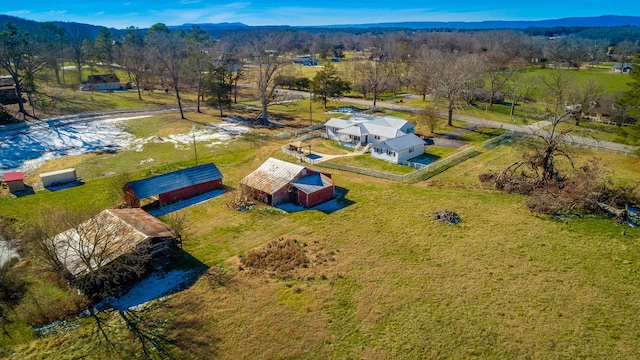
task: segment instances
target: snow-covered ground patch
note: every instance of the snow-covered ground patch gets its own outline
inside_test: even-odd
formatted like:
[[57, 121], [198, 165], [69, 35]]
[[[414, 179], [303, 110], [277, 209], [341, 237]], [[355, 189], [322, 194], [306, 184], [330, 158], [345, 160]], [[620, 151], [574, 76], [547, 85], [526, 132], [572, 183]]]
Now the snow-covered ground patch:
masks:
[[162, 139], [156, 136], [143, 139], [138, 139], [118, 125], [123, 121], [144, 118], [150, 115], [128, 117], [114, 116], [94, 116], [89, 118], [84, 123], [80, 117], [64, 116], [37, 122], [14, 128], [5, 128], [0, 130], [0, 174], [12, 171], [29, 171], [38, 168], [45, 162], [54, 158], [100, 151], [117, 151], [123, 149], [130, 149], [136, 151], [142, 151], [146, 143], [164, 141], [173, 143], [177, 149], [189, 149], [194, 140], [207, 146], [215, 146], [235, 139], [250, 131], [248, 127], [233, 123], [211, 124], [203, 128], [192, 129], [189, 133], [172, 135]]
[[0, 240], [0, 267], [1, 267], [10, 262], [11, 260], [20, 258], [19, 257], [19, 255], [16, 249], [9, 244], [8, 242]]
[[116, 150], [127, 146], [134, 139], [133, 135], [125, 132], [115, 125], [116, 121], [128, 120], [132, 118], [120, 118], [101, 121], [78, 123], [72, 123], [60, 126], [54, 123], [42, 122], [28, 126], [24, 128], [0, 134], [0, 172], [19, 170], [27, 171], [37, 168], [47, 161], [58, 157], [76, 155], [91, 152], [109, 150]]
[[165, 273], [155, 272], [145, 279], [139, 282], [125, 294], [117, 298], [113, 298], [105, 300], [94, 307], [99, 310], [104, 310], [110, 308], [118, 310], [125, 310], [135, 308], [144, 304], [152, 300], [160, 298], [185, 288], [199, 275], [201, 271], [187, 270], [175, 270]]
[[153, 136], [146, 138], [138, 138], [133, 140], [129, 146], [129, 148], [137, 152], [143, 152], [145, 144], [163, 142], [172, 143], [177, 150], [187, 150], [192, 149], [194, 141], [207, 147], [213, 147], [236, 139], [240, 137], [251, 130], [248, 127], [232, 123], [224, 123], [222, 124], [210, 124], [203, 128], [193, 127], [188, 133], [180, 134], [174, 134], [164, 138]]

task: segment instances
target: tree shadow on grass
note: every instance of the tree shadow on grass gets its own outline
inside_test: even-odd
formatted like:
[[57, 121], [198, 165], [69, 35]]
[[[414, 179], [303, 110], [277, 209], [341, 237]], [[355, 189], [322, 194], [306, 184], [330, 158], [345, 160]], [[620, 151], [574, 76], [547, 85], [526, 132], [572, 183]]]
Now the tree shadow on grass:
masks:
[[346, 198], [346, 194], [348, 193], [348, 189], [336, 186], [335, 189], [335, 198], [331, 200], [315, 206], [310, 208], [306, 208], [297, 204], [289, 203], [281, 204], [275, 207], [286, 212], [290, 213], [308, 210], [315, 210], [320, 211], [327, 214], [331, 214], [354, 204], [356, 203], [351, 200]]
[[176, 359], [170, 352], [175, 343], [167, 336], [168, 328], [165, 320], [157, 318], [153, 310], [162, 305], [157, 303], [147, 306], [148, 302], [183, 290], [193, 285], [208, 268], [205, 264], [186, 252], [181, 250], [181, 261], [172, 268], [161, 271], [157, 271], [139, 282], [125, 294], [120, 297], [106, 300], [93, 308], [89, 309], [89, 314], [95, 321], [95, 332], [101, 344], [109, 353], [119, 357], [126, 357], [130, 355], [124, 352], [133, 350], [120, 349], [118, 345], [120, 336], [117, 331], [113, 331], [107, 322], [115, 312], [124, 323], [142, 355], [146, 359]]
[[167, 215], [174, 212], [185, 208], [194, 205], [201, 203], [220, 196], [226, 192], [226, 187], [221, 189], [216, 189], [181, 201], [163, 206], [159, 206], [157, 203], [153, 203], [142, 208], [152, 215], [157, 217]]

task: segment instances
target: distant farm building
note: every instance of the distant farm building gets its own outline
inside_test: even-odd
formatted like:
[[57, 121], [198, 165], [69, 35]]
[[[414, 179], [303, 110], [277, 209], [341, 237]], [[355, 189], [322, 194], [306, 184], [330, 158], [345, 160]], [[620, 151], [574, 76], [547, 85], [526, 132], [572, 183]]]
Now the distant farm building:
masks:
[[272, 158], [269, 158], [256, 170], [241, 180], [241, 186], [255, 199], [272, 206], [288, 203], [296, 203], [305, 207], [312, 207], [333, 199], [335, 195], [335, 186], [331, 178], [331, 174], [321, 172], [313, 169]]
[[126, 204], [131, 207], [140, 207], [140, 200], [158, 195], [160, 205], [162, 206], [183, 200], [217, 189], [221, 187], [223, 177], [215, 164], [210, 163], [168, 173], [145, 179], [129, 182], [123, 188]]
[[11, 76], [0, 76], [0, 103], [5, 104], [10, 104], [17, 103], [19, 99], [17, 94], [15, 82]]
[[4, 182], [7, 184], [8, 188], [11, 193], [17, 193], [25, 190], [24, 177], [23, 173], [19, 171], [14, 172], [8, 172], [3, 175]]
[[134, 280], [153, 268], [168, 264], [176, 253], [176, 250], [180, 243], [180, 238], [176, 231], [141, 209], [109, 209], [102, 212], [73, 228], [54, 236], [47, 244], [67, 271], [69, 280], [82, 285], [82, 290], [91, 293], [97, 292], [104, 282], [125, 283], [130, 280]]
[[65, 169], [51, 172], [43, 173], [39, 175], [41, 179], [42, 183], [45, 188], [58, 186], [66, 184], [71, 183], [78, 180], [77, 177], [76, 170], [72, 168], [68, 168], [70, 169]]
[[620, 62], [613, 64], [612, 70], [613, 72], [622, 73], [627, 73], [631, 71], [632, 69], [632, 64], [630, 63], [618, 63]]
[[314, 58], [310, 55], [302, 55], [304, 56], [300, 56], [293, 60], [293, 64], [308, 66], [316, 66], [318, 63], [317, 59]]
[[81, 84], [79, 89], [82, 91], [110, 91], [123, 89], [119, 79], [115, 74], [102, 74], [100, 75], [89, 75], [86, 81]]

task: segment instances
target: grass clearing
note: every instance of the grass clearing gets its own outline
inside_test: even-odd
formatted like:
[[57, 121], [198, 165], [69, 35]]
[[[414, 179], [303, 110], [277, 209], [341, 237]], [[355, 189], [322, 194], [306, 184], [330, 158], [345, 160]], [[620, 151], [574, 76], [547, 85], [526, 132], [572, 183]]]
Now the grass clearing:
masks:
[[[222, 267], [232, 274], [226, 284], [213, 284], [204, 276], [187, 289], [128, 312], [102, 314], [104, 334], [114, 346], [110, 349], [92, 317], [74, 320], [67, 331], [38, 338], [25, 326], [12, 325], [2, 337], [0, 356], [23, 359], [92, 357], [98, 359], [143, 357], [143, 343], [154, 358], [294, 358], [315, 359], [338, 358], [556, 358], [640, 358], [637, 340], [640, 335], [640, 274], [634, 268], [640, 260], [640, 229], [626, 227], [600, 217], [551, 218], [530, 213], [524, 205], [525, 198], [481, 188], [476, 176], [488, 169], [497, 170], [522, 155], [518, 144], [502, 145], [457, 165], [423, 183], [409, 185], [333, 170], [332, 180], [347, 191], [345, 198], [352, 204], [332, 214], [311, 210], [287, 214], [262, 207], [242, 213], [226, 207], [239, 180], [271, 156], [292, 161], [278, 150], [287, 140], [274, 141], [270, 136], [284, 129], [263, 129], [223, 146], [202, 149], [202, 161], [216, 162], [230, 191], [206, 202], [179, 211], [188, 219], [184, 249], [196, 261], [210, 267]], [[25, 227], [42, 206], [79, 207], [90, 201], [104, 207], [112, 205], [113, 178], [101, 176], [100, 164], [130, 173], [135, 179], [193, 164], [190, 151], [149, 146], [140, 153], [122, 151], [105, 158], [92, 154], [68, 160], [90, 177], [85, 185], [56, 192], [42, 191], [23, 198], [0, 198], [0, 212], [18, 219]], [[238, 256], [281, 237], [297, 239], [318, 253], [332, 254], [330, 260], [295, 270], [291, 277], [283, 278], [252, 274], [238, 270]], [[639, 184], [638, 159], [578, 149], [575, 154], [580, 161], [596, 155], [612, 168], [616, 183]], [[171, 118], [155, 117], [131, 125], [135, 132], [147, 136], [187, 129]], [[453, 227], [430, 219], [435, 210], [453, 209], [463, 221]], [[389, 166], [400, 175], [405, 168], [375, 160], [366, 155], [350, 159], [366, 167]], [[141, 166], [138, 159], [157, 157], [159, 161]], [[470, 135], [474, 142], [492, 134]], [[431, 149], [442, 156], [451, 149]], [[318, 138], [318, 146], [332, 147]]]
[[384, 172], [393, 174], [402, 175], [415, 171], [415, 169], [408, 166], [400, 165], [372, 158], [370, 153], [366, 154], [335, 158], [327, 161], [332, 163], [356, 167], [371, 170]]

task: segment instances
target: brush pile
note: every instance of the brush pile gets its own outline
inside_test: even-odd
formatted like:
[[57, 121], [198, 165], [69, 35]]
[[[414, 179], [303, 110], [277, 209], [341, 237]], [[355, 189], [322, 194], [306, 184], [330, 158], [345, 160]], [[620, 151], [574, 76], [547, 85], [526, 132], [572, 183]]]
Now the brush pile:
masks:
[[432, 216], [434, 220], [451, 225], [455, 225], [461, 221], [460, 217], [453, 211], [447, 210], [439, 210], [435, 212], [434, 212]]

